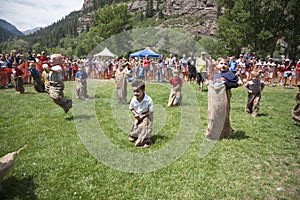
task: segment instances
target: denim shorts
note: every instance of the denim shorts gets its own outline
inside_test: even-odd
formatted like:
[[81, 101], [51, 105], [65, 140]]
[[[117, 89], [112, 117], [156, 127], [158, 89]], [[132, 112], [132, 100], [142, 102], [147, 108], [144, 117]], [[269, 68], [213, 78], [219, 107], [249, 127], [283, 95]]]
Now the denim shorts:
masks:
[[290, 71], [285, 71], [284, 74], [285, 79], [287, 77], [291, 77], [292, 76], [292, 72]]

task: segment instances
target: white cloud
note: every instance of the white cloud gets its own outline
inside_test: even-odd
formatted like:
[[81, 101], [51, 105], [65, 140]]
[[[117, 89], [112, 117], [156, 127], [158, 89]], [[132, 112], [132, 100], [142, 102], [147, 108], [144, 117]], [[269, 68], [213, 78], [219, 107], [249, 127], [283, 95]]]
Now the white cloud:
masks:
[[1, 0], [1, 10], [2, 10], [0, 18], [4, 19], [15, 26], [21, 31], [23, 31], [37, 27], [44, 27], [53, 23], [61, 19], [73, 11], [80, 10], [83, 4], [84, 0], [62, 0], [64, 1], [58, 0]]

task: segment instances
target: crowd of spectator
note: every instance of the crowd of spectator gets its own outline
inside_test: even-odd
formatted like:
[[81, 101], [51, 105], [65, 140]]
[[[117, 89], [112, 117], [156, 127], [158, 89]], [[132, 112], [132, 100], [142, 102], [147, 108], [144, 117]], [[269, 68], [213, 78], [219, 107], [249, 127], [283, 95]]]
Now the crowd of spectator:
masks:
[[[189, 83], [201, 84], [204, 78], [210, 78], [213, 74], [215, 70], [215, 63], [214, 59], [204, 52], [204, 54], [196, 55], [192, 53], [188, 57], [184, 54], [177, 57], [171, 53], [167, 57], [162, 56], [158, 58], [142, 57], [131, 57], [127, 59], [129, 65], [127, 75], [128, 82], [134, 79], [141, 79], [145, 81], [168, 82], [173, 75], [174, 70], [178, 70], [180, 76], [185, 81]], [[300, 61], [292, 61], [284, 56], [273, 58], [269, 56], [266, 58], [260, 58], [254, 53], [240, 54], [238, 58], [234, 56], [230, 56], [230, 70], [241, 78], [245, 82], [250, 80], [251, 71], [255, 70], [259, 72], [263, 81], [268, 85], [273, 86], [294, 86], [298, 84], [300, 80]], [[71, 59], [67, 57], [63, 57], [63, 81], [74, 81], [79, 66], [83, 67], [88, 75], [88, 78], [99, 79], [115, 79], [115, 74], [120, 64], [125, 58], [117, 58], [97, 57], [77, 59]], [[44, 50], [39, 54], [35, 54], [29, 49], [26, 54], [21, 50], [13, 50], [8, 54], [0, 54], [0, 82], [2, 88], [7, 88], [12, 84], [11, 77], [13, 73], [12, 63], [16, 62], [19, 65], [30, 62], [34, 62], [41, 66], [45, 63], [50, 65], [49, 60], [50, 56]], [[25, 73], [23, 80], [26, 83], [31, 83], [31, 78], [30, 73]], [[42, 74], [43, 67], [37, 67]]]

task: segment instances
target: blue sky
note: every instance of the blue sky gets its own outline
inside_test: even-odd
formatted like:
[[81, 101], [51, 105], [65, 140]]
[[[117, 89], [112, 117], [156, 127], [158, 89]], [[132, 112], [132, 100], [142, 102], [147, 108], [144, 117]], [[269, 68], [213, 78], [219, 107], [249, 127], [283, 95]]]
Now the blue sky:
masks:
[[23, 31], [37, 27], [44, 27], [53, 23], [61, 19], [67, 15], [71, 12], [76, 10], [80, 10], [83, 4], [84, 0], [2, 0], [0, 6], [1, 4], [1, 11], [0, 18], [3, 19], [17, 27], [18, 30]]

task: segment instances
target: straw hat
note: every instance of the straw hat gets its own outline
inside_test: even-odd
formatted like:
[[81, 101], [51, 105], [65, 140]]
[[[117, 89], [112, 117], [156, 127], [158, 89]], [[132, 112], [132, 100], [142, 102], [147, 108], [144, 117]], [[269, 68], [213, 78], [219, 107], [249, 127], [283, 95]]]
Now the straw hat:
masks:
[[52, 54], [50, 57], [52, 63], [62, 63], [62, 56], [59, 54]]

